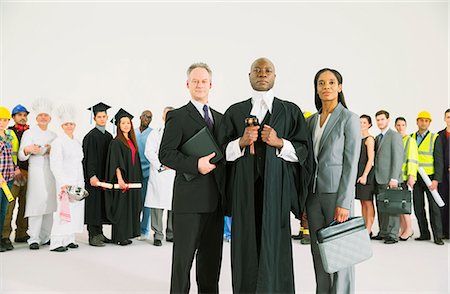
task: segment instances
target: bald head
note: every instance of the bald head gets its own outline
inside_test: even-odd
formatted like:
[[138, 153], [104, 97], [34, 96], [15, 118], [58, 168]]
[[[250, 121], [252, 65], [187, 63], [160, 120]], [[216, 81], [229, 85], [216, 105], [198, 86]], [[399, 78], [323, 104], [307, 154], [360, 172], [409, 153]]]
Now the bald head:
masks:
[[249, 75], [249, 78], [252, 88], [257, 91], [268, 91], [273, 87], [276, 75], [275, 72], [275, 68], [273, 64], [269, 59], [263, 57], [257, 59], [252, 63]]

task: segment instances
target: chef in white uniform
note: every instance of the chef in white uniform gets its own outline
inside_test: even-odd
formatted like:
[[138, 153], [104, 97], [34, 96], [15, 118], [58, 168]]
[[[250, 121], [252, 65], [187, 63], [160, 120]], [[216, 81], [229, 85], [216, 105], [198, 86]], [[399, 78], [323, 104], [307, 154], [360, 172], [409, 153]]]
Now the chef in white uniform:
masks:
[[[51, 234], [50, 251], [63, 252], [70, 248], [72, 249], [80, 247], [75, 242], [75, 233], [79, 233], [83, 232], [84, 224], [84, 207], [85, 203], [84, 199], [80, 201], [72, 201], [68, 202], [68, 199], [61, 198], [60, 194], [62, 189], [69, 185], [80, 187], [84, 187], [84, 180], [82, 163], [83, 155], [82, 145], [79, 140], [74, 137], [75, 123], [75, 114], [74, 107], [70, 105], [61, 105], [56, 112], [59, 119], [63, 130], [63, 134], [57, 137], [52, 144], [52, 151], [50, 154], [50, 168], [55, 178], [56, 186], [56, 192], [54, 196], [57, 203], [57, 207], [56, 211], [53, 215], [53, 224]], [[61, 213], [70, 213], [70, 220], [61, 216]], [[64, 200], [69, 209], [63, 204]]]
[[52, 103], [48, 100], [42, 98], [35, 101], [32, 105], [32, 110], [36, 117], [37, 125], [24, 132], [19, 150], [18, 156], [21, 161], [29, 160], [27, 199], [25, 217], [28, 217], [29, 226], [28, 235], [31, 237], [27, 240], [31, 250], [39, 249], [40, 244], [49, 244], [50, 235], [53, 219], [53, 213], [56, 209], [55, 186], [55, 181], [53, 175], [50, 170], [49, 155], [51, 152], [51, 143], [56, 138], [56, 134], [52, 131], [48, 130], [48, 125], [51, 121]]
[[[146, 197], [144, 206], [151, 208], [150, 212], [151, 216], [151, 227], [154, 232], [154, 246], [162, 246], [162, 239], [164, 238], [162, 220], [164, 208], [168, 211], [167, 216], [166, 241], [173, 242], [172, 217], [172, 205], [173, 187], [175, 175], [175, 171], [162, 165], [158, 157], [159, 149], [163, 133], [164, 133], [164, 126], [160, 128], [152, 130], [148, 136], [144, 153], [150, 163], [150, 173]], [[163, 121], [165, 122], [166, 115], [168, 111], [173, 110], [173, 107], [166, 107], [163, 112]]]

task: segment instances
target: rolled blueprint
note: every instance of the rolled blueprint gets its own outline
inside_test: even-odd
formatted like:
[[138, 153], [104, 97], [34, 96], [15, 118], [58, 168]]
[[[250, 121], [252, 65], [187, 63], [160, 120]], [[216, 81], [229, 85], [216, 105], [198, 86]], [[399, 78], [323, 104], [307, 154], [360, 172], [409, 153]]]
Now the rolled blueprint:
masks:
[[[435, 190], [430, 190], [431, 193], [434, 199], [434, 200], [439, 207], [443, 207], [445, 204], [439, 193], [437, 189]], [[422, 167], [419, 167], [418, 171], [423, 180], [429, 189], [429, 187], [431, 184], [431, 180]]]

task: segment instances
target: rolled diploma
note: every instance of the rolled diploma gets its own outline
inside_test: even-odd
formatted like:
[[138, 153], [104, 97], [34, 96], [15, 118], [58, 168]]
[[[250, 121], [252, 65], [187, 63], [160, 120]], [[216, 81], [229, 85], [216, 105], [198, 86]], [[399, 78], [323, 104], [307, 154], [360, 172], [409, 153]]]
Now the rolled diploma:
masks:
[[[445, 206], [445, 204], [441, 197], [439, 193], [436, 188], [436, 190], [430, 190], [431, 193], [434, 199], [434, 200], [439, 207], [441, 207]], [[429, 187], [431, 184], [432, 183], [431, 180], [422, 167], [419, 167], [418, 171], [423, 180], [427, 186], [429, 189]]]

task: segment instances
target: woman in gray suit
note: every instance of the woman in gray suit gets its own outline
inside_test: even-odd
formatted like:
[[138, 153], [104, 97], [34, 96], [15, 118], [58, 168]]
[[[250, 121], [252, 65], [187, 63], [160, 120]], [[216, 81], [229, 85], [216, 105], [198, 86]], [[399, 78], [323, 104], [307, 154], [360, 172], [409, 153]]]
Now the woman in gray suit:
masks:
[[315, 104], [318, 112], [308, 118], [307, 125], [312, 135], [316, 169], [311, 191], [308, 197], [306, 206], [312, 241], [311, 249], [313, 257], [316, 280], [316, 293], [354, 293], [354, 268], [352, 267], [330, 274], [326, 273], [323, 267], [317, 243], [316, 231], [328, 225], [334, 220], [341, 222], [346, 221], [351, 213], [355, 196], [355, 188], [361, 140], [359, 118], [355, 113], [350, 112], [347, 108], [342, 90], [342, 76], [335, 70], [326, 68], [320, 70], [316, 75], [314, 80], [315, 94]]

